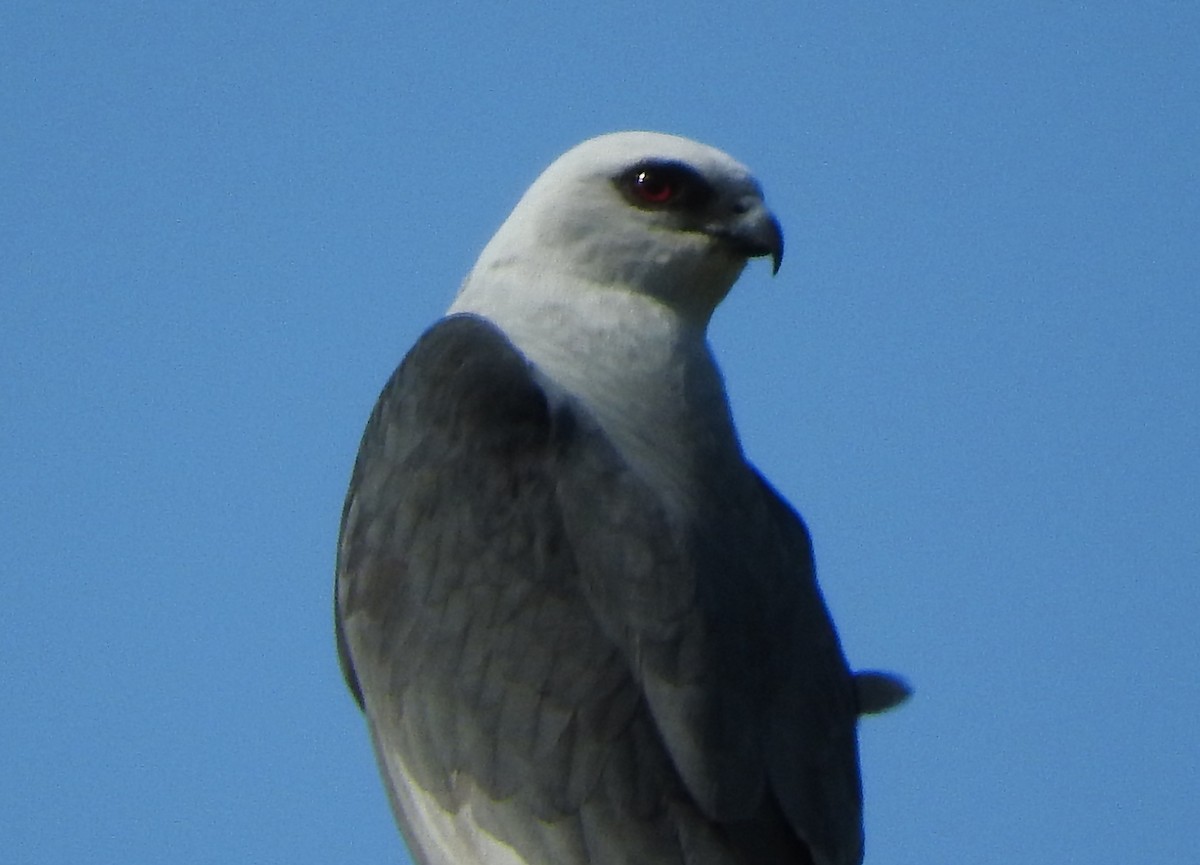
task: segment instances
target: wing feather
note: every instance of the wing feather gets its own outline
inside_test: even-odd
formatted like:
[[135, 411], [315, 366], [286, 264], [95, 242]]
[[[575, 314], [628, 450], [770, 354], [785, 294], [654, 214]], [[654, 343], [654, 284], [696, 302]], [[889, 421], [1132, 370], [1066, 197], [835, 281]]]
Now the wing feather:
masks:
[[748, 466], [737, 477], [717, 477], [711, 512], [669, 516], [651, 489], [633, 474], [584, 409], [534, 370], [493, 325], [463, 314], [437, 324], [419, 341], [383, 391], [364, 435], [344, 510], [338, 553], [336, 607], [339, 654], [349, 686], [364, 708], [398, 821], [422, 865], [495, 861], [561, 865], [764, 865], [777, 863], [851, 865], [861, 860], [860, 800], [854, 738], [854, 688], [812, 574], [811, 553], [803, 523]]

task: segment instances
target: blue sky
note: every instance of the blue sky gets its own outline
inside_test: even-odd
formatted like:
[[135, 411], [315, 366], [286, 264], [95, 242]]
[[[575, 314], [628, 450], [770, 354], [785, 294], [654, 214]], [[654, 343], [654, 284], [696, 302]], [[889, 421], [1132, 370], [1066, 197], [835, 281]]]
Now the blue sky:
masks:
[[605, 3], [581, 12], [562, 4], [405, 4], [12, 2], [0, 17], [0, 532], [5, 603], [0, 608], [0, 846], [12, 863], [405, 862], [357, 711], [340, 681], [332, 645], [330, 598], [336, 522], [360, 432], [380, 386], [416, 336], [441, 313], [482, 245], [541, 167], [578, 140], [613, 129], [646, 128], [693, 136], [727, 150], [754, 168], [789, 239], [783, 271], [753, 266], [715, 319], [712, 335], [748, 453], [809, 519], [824, 587], [853, 664], [903, 670], [918, 690], [908, 707], [862, 725], [869, 865], [1180, 862], [1195, 858], [1200, 780], [1200, 387], [1200, 12], [1193, 3], [984, 4]]

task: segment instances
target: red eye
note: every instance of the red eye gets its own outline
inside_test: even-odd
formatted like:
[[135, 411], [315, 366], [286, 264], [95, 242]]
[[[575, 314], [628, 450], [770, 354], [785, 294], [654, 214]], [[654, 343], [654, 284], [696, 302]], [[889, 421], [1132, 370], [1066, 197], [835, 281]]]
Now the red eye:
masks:
[[631, 186], [634, 193], [645, 202], [652, 204], [665, 204], [675, 196], [677, 190], [671, 179], [651, 170], [642, 170], [633, 177]]
[[714, 195], [712, 188], [694, 168], [678, 162], [662, 160], [646, 160], [636, 164], [613, 178], [613, 182], [631, 204], [645, 210], [700, 211], [711, 201]]

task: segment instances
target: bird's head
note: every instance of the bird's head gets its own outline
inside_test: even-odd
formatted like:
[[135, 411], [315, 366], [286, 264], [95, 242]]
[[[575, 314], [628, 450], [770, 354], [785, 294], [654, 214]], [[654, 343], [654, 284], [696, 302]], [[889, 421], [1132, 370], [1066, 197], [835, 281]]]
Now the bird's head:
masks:
[[648, 132], [621, 132], [590, 139], [568, 151], [548, 167], [530, 187], [483, 253], [472, 275], [509, 276], [515, 270], [541, 285], [553, 284], [557, 276], [569, 277], [562, 285], [616, 286], [652, 297], [688, 316], [706, 322], [752, 257], [770, 256], [776, 271], [784, 254], [780, 224], [765, 206], [760, 187], [743, 165], [717, 149], [680, 137]]

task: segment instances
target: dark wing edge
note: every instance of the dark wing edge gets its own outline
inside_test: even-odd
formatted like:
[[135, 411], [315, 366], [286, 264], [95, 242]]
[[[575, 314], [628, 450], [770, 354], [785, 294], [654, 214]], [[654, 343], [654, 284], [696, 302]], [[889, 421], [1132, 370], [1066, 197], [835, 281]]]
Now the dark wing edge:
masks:
[[337, 657], [344, 680], [360, 709], [365, 711], [365, 701], [354, 665], [343, 621], [340, 598], [345, 571], [345, 549], [347, 538], [347, 530], [355, 499], [355, 495], [361, 484], [364, 471], [376, 452], [383, 418], [388, 416], [403, 384], [402, 378], [406, 365], [402, 362], [388, 379], [376, 401], [362, 435], [341, 513], [335, 559], [335, 574], [333, 598], [333, 612]]
[[857, 736], [858, 704], [854, 678], [817, 579], [811, 535], [801, 515], [756, 470], [782, 555], [779, 567], [794, 583], [793, 607], [785, 636], [788, 642], [775, 648], [788, 660], [772, 715], [768, 748], [774, 757], [769, 770], [771, 785], [789, 822], [811, 847], [818, 865], [857, 865], [862, 861], [864, 846], [862, 819], [863, 807]]

